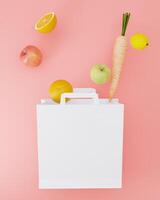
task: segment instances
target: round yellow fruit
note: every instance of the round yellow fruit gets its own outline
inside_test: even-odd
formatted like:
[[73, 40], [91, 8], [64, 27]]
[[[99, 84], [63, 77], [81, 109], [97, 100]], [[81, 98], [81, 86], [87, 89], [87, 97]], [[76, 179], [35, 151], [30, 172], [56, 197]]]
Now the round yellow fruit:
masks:
[[147, 36], [143, 34], [139, 33], [137, 33], [133, 35], [130, 40], [131, 46], [135, 49], [141, 50], [145, 48], [149, 45], [149, 40]]
[[49, 13], [45, 14], [42, 18], [41, 17], [35, 25], [35, 30], [41, 33], [48, 33], [52, 31], [55, 27], [57, 23], [57, 18], [54, 12]]
[[50, 85], [49, 92], [50, 96], [52, 100], [58, 103], [60, 103], [61, 95], [61, 94], [65, 93], [69, 93], [73, 92], [73, 88], [71, 84], [68, 82], [64, 80], [58, 80], [54, 82]]

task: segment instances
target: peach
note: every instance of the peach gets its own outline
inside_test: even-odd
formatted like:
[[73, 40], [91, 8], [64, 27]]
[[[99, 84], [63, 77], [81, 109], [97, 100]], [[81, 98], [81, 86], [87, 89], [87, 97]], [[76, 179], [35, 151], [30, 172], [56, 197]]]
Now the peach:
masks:
[[26, 46], [21, 52], [20, 55], [20, 59], [22, 62], [23, 63], [28, 66], [35, 67], [39, 66], [41, 64], [42, 60], [42, 54], [40, 50], [36, 47], [31, 45]]

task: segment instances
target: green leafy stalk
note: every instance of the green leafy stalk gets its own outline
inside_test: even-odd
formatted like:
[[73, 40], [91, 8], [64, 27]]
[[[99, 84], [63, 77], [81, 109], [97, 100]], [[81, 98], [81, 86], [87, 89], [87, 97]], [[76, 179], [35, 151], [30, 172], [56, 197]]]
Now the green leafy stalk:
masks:
[[124, 13], [122, 19], [122, 30], [121, 35], [124, 36], [125, 36], [126, 31], [129, 20], [130, 16], [130, 13]]

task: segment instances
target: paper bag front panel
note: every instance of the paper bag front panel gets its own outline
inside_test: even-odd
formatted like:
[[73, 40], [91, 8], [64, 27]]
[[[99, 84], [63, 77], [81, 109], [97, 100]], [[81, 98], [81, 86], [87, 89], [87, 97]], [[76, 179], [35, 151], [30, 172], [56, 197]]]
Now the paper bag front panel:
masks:
[[39, 169], [39, 187], [42, 188], [117, 188], [121, 187], [122, 175], [122, 156], [123, 134], [123, 104], [118, 104], [112, 105], [108, 104], [108, 105], [67, 105], [62, 106], [48, 105], [38, 105], [37, 108], [38, 132], [38, 147]]

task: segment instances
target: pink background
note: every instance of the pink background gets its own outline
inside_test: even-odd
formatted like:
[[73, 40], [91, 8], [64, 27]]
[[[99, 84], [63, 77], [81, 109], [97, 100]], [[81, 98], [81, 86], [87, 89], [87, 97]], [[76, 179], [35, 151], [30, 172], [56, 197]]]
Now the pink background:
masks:
[[[87, 200], [115, 200], [119, 199], [124, 200], [134, 199], [139, 200], [160, 200], [160, 125], [159, 119], [160, 111], [160, 72], [159, 59], [160, 23], [159, 0], [71, 0], [7, 0], [1, 1], [0, 12], [0, 94], [1, 92], [0, 103], [0, 200], [26, 200], [30, 199], [39, 200], [78, 200], [82, 199]], [[98, 86], [92, 83], [89, 76], [89, 72], [92, 65], [98, 63], [107, 63], [110, 67], [112, 63], [111, 57], [114, 40], [119, 34], [121, 27], [121, 13], [129, 10], [132, 14], [127, 33], [128, 37], [137, 32], [144, 32], [149, 36], [151, 41], [149, 47], [143, 51], [136, 51], [129, 47], [120, 85], [117, 94], [121, 101], [125, 103], [125, 126], [124, 151], [123, 189], [83, 190], [38, 190], [37, 144], [35, 110], [35, 105], [42, 98], [48, 97], [48, 88], [50, 83], [55, 80], [63, 78], [71, 82], [74, 87], [95, 87], [100, 95], [105, 98], [108, 94], [108, 85]], [[19, 60], [19, 54], [22, 48], [29, 44], [37, 45], [42, 51], [44, 55], [44, 60], [42, 65], [36, 69], [25, 67]], [[42, 35], [34, 31], [34, 24], [40, 16], [47, 12], [52, 10], [56, 12], [58, 17], [58, 25], [55, 31], [47, 35]]]

